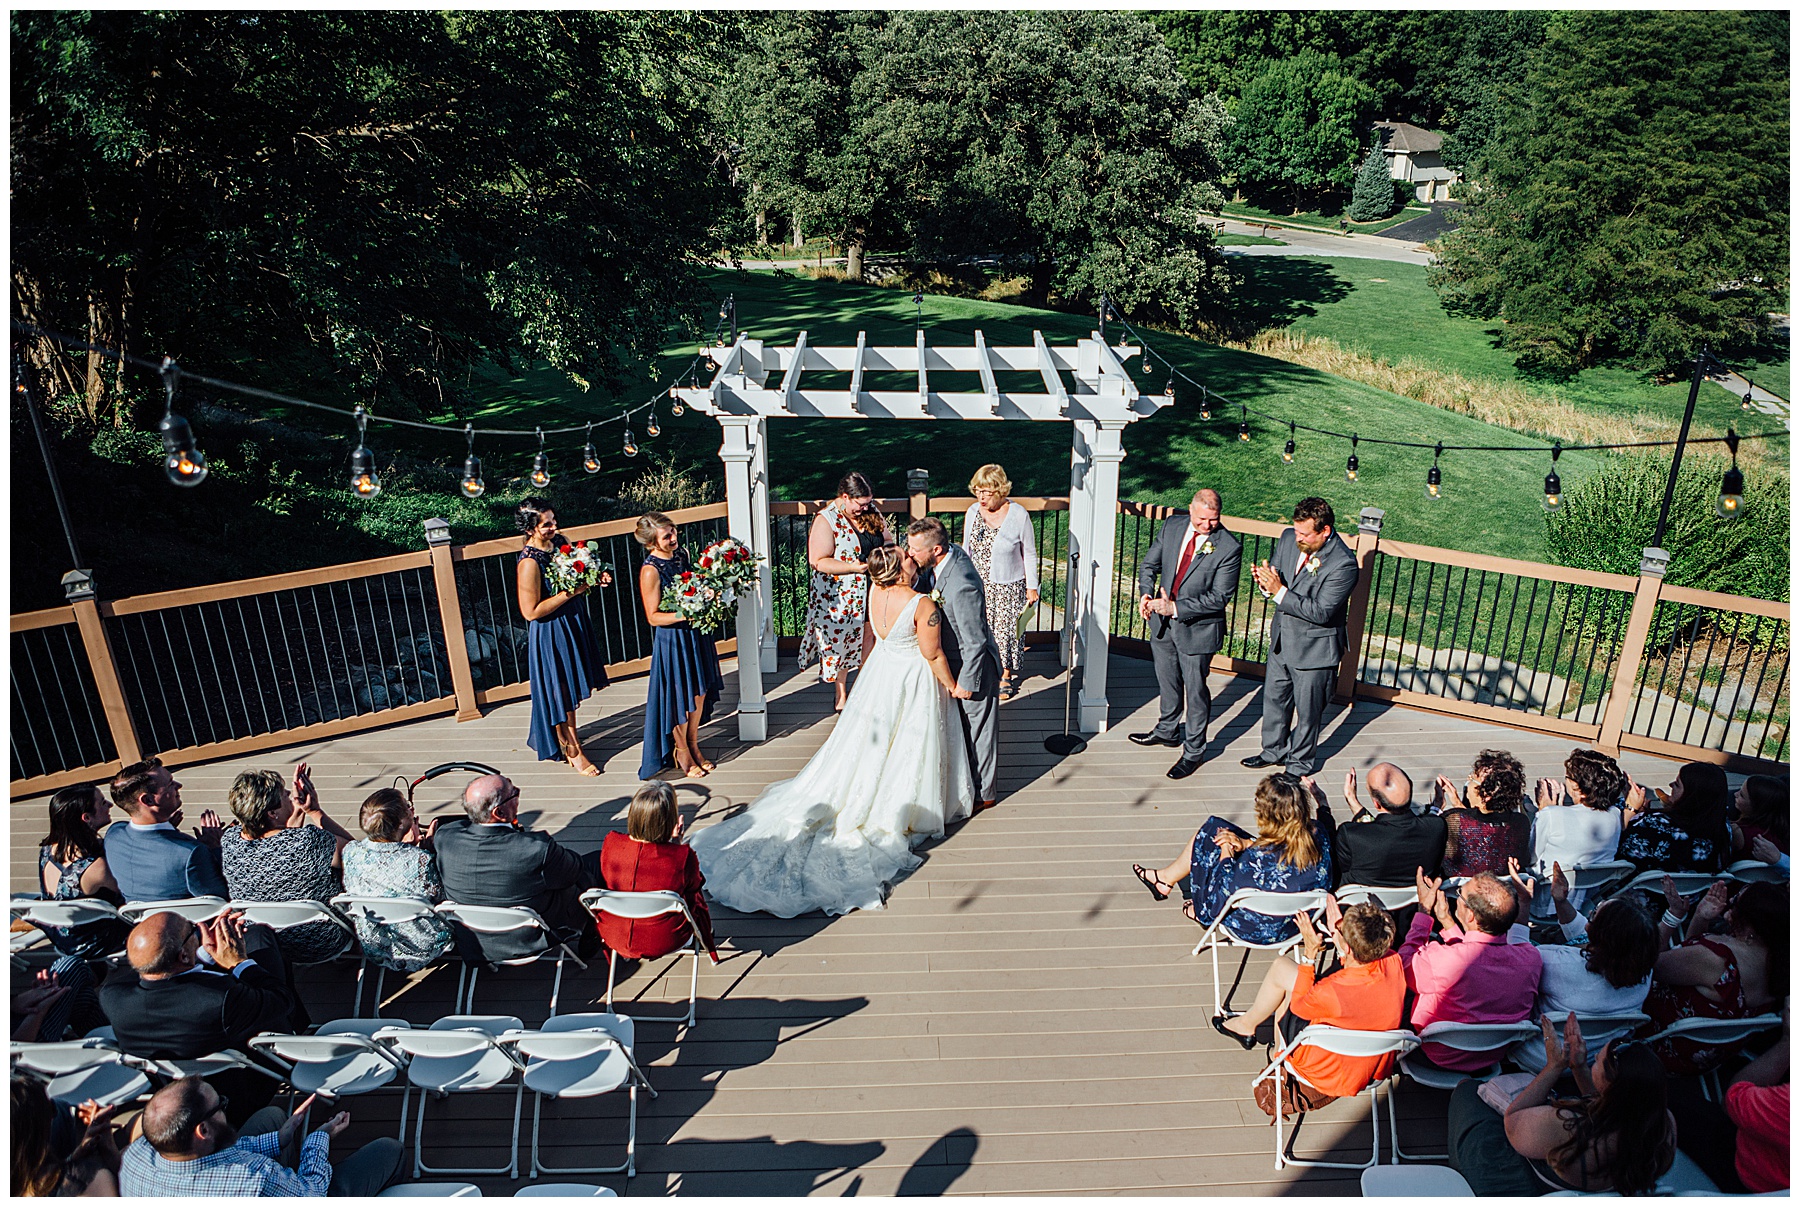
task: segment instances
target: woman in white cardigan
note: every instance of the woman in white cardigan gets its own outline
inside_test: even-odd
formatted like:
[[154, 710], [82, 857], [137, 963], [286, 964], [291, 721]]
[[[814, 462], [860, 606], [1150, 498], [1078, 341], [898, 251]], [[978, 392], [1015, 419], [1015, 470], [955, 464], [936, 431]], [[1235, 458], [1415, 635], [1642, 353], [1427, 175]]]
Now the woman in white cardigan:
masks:
[[977, 501], [967, 510], [962, 542], [984, 585], [987, 618], [1001, 654], [1001, 694], [1006, 698], [1016, 694], [1021, 645], [1017, 619], [1026, 607], [1036, 604], [1040, 598], [1035, 534], [1030, 516], [1024, 507], [1010, 501], [1011, 483], [1000, 464], [986, 464], [976, 471], [969, 485]]

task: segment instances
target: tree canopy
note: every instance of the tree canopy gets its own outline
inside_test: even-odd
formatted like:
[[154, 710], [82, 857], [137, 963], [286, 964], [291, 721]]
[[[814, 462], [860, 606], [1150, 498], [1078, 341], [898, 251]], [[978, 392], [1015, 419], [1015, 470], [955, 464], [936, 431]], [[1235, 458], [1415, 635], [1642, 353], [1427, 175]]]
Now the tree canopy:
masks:
[[[105, 344], [244, 365], [243, 373], [283, 361], [282, 376], [335, 379], [360, 400], [398, 411], [456, 412], [465, 374], [484, 359], [539, 358], [581, 381], [615, 385], [696, 301], [687, 258], [708, 243], [729, 203], [722, 178], [698, 149], [719, 18], [693, 14], [346, 11], [186, 12], [13, 12], [12, 217], [15, 312]], [[39, 348], [35, 359], [54, 389], [80, 392], [96, 418], [116, 405], [118, 382]]]
[[1335, 57], [1307, 49], [1291, 57], [1267, 62], [1232, 108], [1234, 121], [1229, 148], [1230, 161], [1242, 183], [1263, 189], [1290, 187], [1297, 193], [1350, 188], [1358, 166], [1373, 98], [1372, 90], [1347, 72]]
[[1552, 18], [1519, 102], [1509, 107], [1487, 153], [1486, 174], [1471, 184], [1458, 226], [1442, 240], [1431, 278], [1449, 306], [1479, 317], [1504, 319], [1504, 341], [1524, 365], [1565, 372], [1617, 356], [1666, 370], [1693, 356], [1703, 341], [1722, 349], [1743, 348], [1767, 332], [1767, 312], [1786, 309], [1789, 276], [1788, 105], [1785, 37], [1773, 38], [1766, 13], [1672, 12], [1565, 12]]

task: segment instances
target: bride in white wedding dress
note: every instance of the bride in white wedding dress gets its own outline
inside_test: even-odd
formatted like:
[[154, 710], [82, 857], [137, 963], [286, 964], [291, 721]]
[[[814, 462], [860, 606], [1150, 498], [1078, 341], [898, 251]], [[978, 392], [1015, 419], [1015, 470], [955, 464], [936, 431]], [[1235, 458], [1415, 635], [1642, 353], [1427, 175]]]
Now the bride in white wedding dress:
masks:
[[972, 775], [949, 667], [941, 648], [942, 623], [937, 605], [909, 587], [915, 568], [902, 550], [887, 546], [870, 552], [867, 616], [875, 641], [830, 737], [795, 778], [769, 786], [745, 812], [690, 835], [710, 895], [732, 909], [791, 917], [819, 909], [831, 915], [881, 907], [892, 881], [921, 864], [911, 845], [970, 815], [973, 802]]

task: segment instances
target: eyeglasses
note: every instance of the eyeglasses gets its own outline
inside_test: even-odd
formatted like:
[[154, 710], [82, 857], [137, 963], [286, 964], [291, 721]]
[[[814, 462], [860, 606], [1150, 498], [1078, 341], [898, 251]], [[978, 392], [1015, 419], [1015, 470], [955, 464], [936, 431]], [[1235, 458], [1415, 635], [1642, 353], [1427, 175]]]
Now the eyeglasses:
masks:
[[220, 1093], [217, 1097], [217, 1102], [213, 1109], [204, 1117], [209, 1119], [215, 1116], [222, 1115], [226, 1112], [229, 1104], [229, 1097]]

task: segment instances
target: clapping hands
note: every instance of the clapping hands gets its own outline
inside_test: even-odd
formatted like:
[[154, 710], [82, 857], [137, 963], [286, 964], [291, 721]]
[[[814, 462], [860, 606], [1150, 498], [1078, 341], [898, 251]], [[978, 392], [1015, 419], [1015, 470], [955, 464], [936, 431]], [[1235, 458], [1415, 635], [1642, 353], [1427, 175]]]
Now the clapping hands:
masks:
[[203, 811], [200, 823], [193, 831], [198, 840], [210, 846], [219, 846], [222, 836], [223, 824], [218, 814], [210, 808]]

